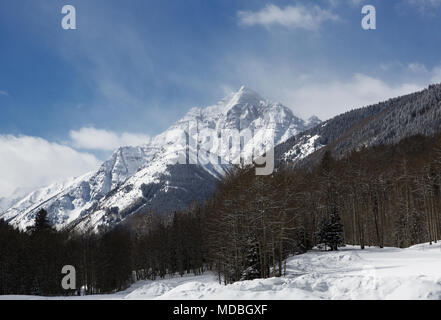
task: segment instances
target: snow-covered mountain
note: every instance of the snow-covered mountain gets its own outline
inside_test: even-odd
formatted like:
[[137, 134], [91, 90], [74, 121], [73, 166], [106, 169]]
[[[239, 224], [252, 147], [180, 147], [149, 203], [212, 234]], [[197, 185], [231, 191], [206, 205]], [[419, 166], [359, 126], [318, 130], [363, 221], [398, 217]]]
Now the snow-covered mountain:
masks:
[[215, 137], [219, 137], [223, 131], [230, 129], [243, 131], [248, 129], [252, 134], [252, 139], [243, 142], [242, 148], [244, 157], [264, 152], [267, 148], [280, 143], [320, 122], [319, 118], [311, 117], [307, 122], [295, 116], [292, 111], [281, 104], [268, 101], [250, 89], [242, 86], [239, 91], [231, 94], [212, 106], [201, 108], [192, 108], [185, 116], [145, 145], [136, 147], [122, 147], [115, 151], [109, 160], [103, 163], [99, 170], [33, 192], [15, 204], [0, 216], [12, 224], [21, 228], [25, 228], [33, 223], [36, 212], [42, 208], [46, 209], [52, 222], [58, 227], [67, 227], [83, 230], [97, 229], [101, 226], [113, 225], [122, 221], [129, 215], [146, 213], [153, 210], [162, 213], [185, 208], [193, 201], [202, 201], [214, 192], [217, 182], [228, 170], [229, 149], [210, 141]]

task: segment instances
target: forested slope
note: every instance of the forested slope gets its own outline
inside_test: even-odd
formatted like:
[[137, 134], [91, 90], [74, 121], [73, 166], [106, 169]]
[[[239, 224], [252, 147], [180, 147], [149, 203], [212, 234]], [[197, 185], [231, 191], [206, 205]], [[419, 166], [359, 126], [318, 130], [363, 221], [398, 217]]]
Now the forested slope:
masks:
[[[363, 146], [370, 146], [395, 143], [407, 137], [418, 134], [427, 135], [434, 135], [441, 127], [441, 85], [437, 84], [419, 92], [391, 99], [377, 104], [354, 110], [341, 114], [289, 139], [275, 148], [276, 161], [280, 164], [290, 164], [298, 162], [306, 164], [319, 161], [325, 150], [330, 150], [335, 158], [342, 157], [352, 150], [356, 150]], [[320, 151], [313, 155], [316, 150]]]

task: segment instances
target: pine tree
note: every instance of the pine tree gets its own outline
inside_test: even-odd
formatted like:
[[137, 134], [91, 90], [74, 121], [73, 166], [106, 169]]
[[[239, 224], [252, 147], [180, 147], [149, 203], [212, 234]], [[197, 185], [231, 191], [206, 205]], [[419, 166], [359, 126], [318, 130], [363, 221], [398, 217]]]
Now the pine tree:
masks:
[[35, 222], [33, 226], [27, 228], [31, 233], [50, 232], [54, 231], [54, 229], [50, 223], [48, 218], [47, 216], [48, 214], [46, 210], [42, 209], [36, 214], [35, 218]]
[[344, 241], [343, 234], [343, 226], [341, 223], [339, 212], [334, 207], [334, 209], [331, 215], [329, 224], [328, 235], [329, 240], [332, 250], [338, 250], [338, 246], [343, 245]]
[[248, 237], [247, 242], [248, 250], [246, 258], [246, 268], [242, 274], [241, 280], [249, 280], [256, 279], [261, 277], [261, 271], [259, 249], [258, 243], [256, 237]]
[[325, 217], [322, 221], [318, 233], [318, 239], [319, 243], [323, 243], [327, 246], [329, 246], [331, 250], [338, 250], [338, 246], [342, 245], [344, 243], [343, 238], [343, 227], [341, 223], [340, 216], [337, 210], [334, 208], [329, 217]]

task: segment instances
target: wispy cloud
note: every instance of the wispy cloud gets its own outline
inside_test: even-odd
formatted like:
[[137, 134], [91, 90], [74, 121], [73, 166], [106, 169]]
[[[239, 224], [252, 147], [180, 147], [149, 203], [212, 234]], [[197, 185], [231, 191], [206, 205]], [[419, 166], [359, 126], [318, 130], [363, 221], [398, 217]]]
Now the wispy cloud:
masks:
[[418, 62], [412, 62], [407, 65], [407, 69], [415, 78], [422, 79], [425, 84], [441, 83], [441, 65], [435, 66], [431, 69], [426, 66], [425, 64]]
[[412, 5], [415, 5], [421, 7], [432, 7], [441, 5], [441, 0], [407, 0], [408, 3]]
[[418, 73], [422, 73], [428, 72], [428, 71], [424, 64], [419, 63], [417, 62], [413, 62], [408, 65], [408, 67], [411, 72]]
[[0, 91], [0, 96], [9, 96], [9, 93], [7, 91], [1, 90]]
[[81, 149], [105, 151], [112, 151], [121, 146], [136, 146], [145, 144], [150, 141], [150, 137], [146, 135], [125, 132], [120, 134], [108, 130], [98, 129], [91, 127], [85, 127], [78, 130], [70, 131], [70, 137], [72, 141], [72, 145], [76, 148]]
[[[232, 57], [228, 64], [228, 70], [233, 71], [242, 83], [254, 89], [262, 95], [274, 101], [278, 101], [291, 108], [295, 114], [305, 119], [314, 114], [324, 120], [352, 109], [362, 107], [398, 96], [411, 93], [422, 89], [433, 83], [441, 82], [441, 67], [429, 67], [419, 62], [410, 63], [403, 63], [397, 62], [378, 66], [378, 69], [372, 69], [372, 73], [362, 70], [344, 74], [336, 72], [331, 68], [327, 69], [322, 67], [304, 69], [289, 67], [283, 63], [267, 62], [261, 59], [249, 57], [244, 58]], [[397, 77], [389, 77], [392, 72]]]
[[[429, 79], [430, 83], [440, 83], [441, 81], [441, 65], [435, 66], [433, 69], [429, 70], [424, 64], [416, 63], [419, 67], [415, 70], [413, 71], [421, 77]], [[414, 64], [410, 64], [413, 65], [415, 65]]]
[[[93, 115], [100, 114], [92, 120], [96, 122], [105, 119], [112, 125], [131, 120], [138, 128], [142, 126], [137, 119], [143, 118], [152, 120], [151, 130], [168, 126], [169, 118], [157, 111], [162, 101], [162, 97], [157, 89], [164, 86], [163, 80], [157, 76], [158, 67], [156, 52], [152, 47], [150, 40], [152, 36], [147, 32], [142, 20], [126, 18], [132, 14], [136, 16], [131, 9], [112, 2], [103, 7], [99, 1], [82, 1], [78, 3], [77, 12], [81, 11], [81, 23], [75, 31], [66, 36], [66, 32], [55, 32], [53, 26], [37, 21], [33, 22], [47, 32], [39, 32], [50, 36], [45, 37], [46, 42], [63, 61], [74, 68], [82, 84], [89, 87], [94, 95], [83, 102], [88, 111], [92, 111]], [[38, 5], [39, 16], [52, 17], [54, 12], [52, 4], [45, 2]]]
[[336, 7], [340, 5], [349, 5], [352, 7], [357, 7], [371, 0], [329, 0], [329, 2], [332, 7]]
[[417, 8], [420, 13], [424, 15], [426, 15], [433, 16], [434, 14], [433, 9], [441, 6], [441, 0], [404, 0], [404, 4], [410, 5]]
[[294, 6], [288, 6], [284, 8], [281, 8], [273, 4], [269, 4], [259, 11], [239, 11], [238, 16], [240, 24], [248, 26], [261, 25], [268, 28], [275, 25], [280, 25], [285, 27], [312, 30], [317, 30], [325, 21], [338, 21], [340, 17], [328, 10], [320, 8], [319, 6], [308, 7], [298, 4]]
[[369, 105], [395, 97], [403, 95], [417, 91], [423, 88], [424, 84], [409, 82], [404, 82], [396, 84], [390, 84], [381, 79], [364, 74], [357, 73], [345, 81], [335, 80], [325, 83], [308, 83], [284, 94], [285, 100], [289, 102], [294, 109], [299, 108], [306, 110], [319, 115], [322, 119], [326, 119], [336, 114], [342, 113], [349, 110]]

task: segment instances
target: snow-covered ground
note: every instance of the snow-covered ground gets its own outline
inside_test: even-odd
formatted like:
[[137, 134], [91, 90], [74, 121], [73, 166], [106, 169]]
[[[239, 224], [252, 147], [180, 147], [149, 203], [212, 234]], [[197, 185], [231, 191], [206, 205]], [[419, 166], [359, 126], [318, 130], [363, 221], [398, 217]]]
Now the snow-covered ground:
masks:
[[[275, 299], [441, 299], [441, 242], [437, 244], [421, 244], [406, 249], [390, 248], [379, 249], [371, 247], [364, 250], [354, 246], [347, 246], [336, 252], [326, 252], [314, 250], [307, 253], [289, 258], [286, 267], [286, 276], [280, 278], [260, 279], [238, 282], [227, 286], [219, 284], [214, 274], [207, 274], [200, 276], [193, 276], [177, 277], [154, 281], [139, 281], [126, 290], [116, 294], [66, 298], [62, 297], [49, 299], [236, 299], [258, 299], [262, 300]], [[44, 297], [16, 296], [0, 296], [0, 299], [48, 299]]]

